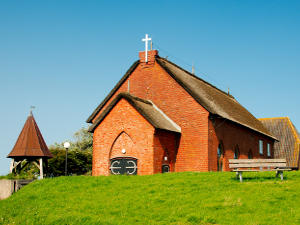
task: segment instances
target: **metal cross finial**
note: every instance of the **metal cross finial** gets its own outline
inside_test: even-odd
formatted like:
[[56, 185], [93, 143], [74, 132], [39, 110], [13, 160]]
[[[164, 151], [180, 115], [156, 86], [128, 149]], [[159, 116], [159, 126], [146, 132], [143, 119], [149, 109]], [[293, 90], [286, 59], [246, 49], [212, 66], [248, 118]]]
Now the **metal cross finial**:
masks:
[[195, 70], [194, 63], [192, 65], [192, 74], [195, 74]]
[[148, 60], [148, 41], [151, 41], [153, 39], [149, 38], [148, 39], [148, 34], [147, 34], [144, 36], [146, 37], [141, 40], [145, 42], [145, 61], [147, 64]]
[[32, 111], [37, 107], [33, 106], [30, 106], [30, 115], [32, 115]]

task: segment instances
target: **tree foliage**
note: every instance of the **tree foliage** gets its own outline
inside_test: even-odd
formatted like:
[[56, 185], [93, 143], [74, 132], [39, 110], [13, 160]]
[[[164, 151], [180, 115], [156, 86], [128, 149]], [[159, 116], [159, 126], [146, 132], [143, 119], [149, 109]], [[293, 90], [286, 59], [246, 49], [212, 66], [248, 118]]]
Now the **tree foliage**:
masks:
[[[68, 151], [67, 167], [68, 175], [79, 175], [89, 173], [92, 167], [92, 151], [93, 139], [92, 134], [88, 132], [86, 128], [82, 128], [74, 134], [75, 141], [70, 142], [70, 147]], [[59, 176], [65, 174], [65, 167], [66, 151], [64, 147], [63, 148], [63, 143], [56, 143], [48, 148], [54, 156], [48, 160], [48, 170], [47, 175], [52, 176]]]
[[92, 150], [93, 144], [93, 138], [92, 133], [88, 132], [86, 128], [82, 128], [74, 134], [75, 143], [74, 141], [73, 146], [73, 148], [76, 149], [83, 151], [87, 151]]

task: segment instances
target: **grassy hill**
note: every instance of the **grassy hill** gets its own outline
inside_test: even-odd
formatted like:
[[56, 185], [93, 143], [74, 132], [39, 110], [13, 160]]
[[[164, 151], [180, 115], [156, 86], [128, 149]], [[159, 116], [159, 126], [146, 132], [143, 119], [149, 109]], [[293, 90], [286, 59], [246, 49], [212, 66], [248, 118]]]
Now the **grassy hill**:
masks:
[[286, 180], [274, 179], [274, 173], [266, 172], [264, 173], [246, 173], [243, 184], [235, 179], [235, 173], [181, 173], [159, 174], [151, 176], [125, 176], [91, 177], [84, 176], [72, 177], [62, 177], [37, 181], [26, 186], [8, 199], [0, 201], [0, 224], [274, 224], [300, 224], [300, 172], [291, 172], [285, 173]]

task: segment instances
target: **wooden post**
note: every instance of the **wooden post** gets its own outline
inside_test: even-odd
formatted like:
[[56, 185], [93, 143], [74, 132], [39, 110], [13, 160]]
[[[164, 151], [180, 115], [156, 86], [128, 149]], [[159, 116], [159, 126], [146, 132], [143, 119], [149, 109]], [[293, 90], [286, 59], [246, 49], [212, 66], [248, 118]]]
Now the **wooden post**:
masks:
[[23, 160], [20, 160], [14, 163], [14, 169], [12, 169], [16, 172], [14, 173], [17, 174], [20, 172], [21, 165]]
[[14, 168], [14, 159], [12, 158], [10, 166], [10, 173], [12, 173]]
[[44, 169], [45, 169], [44, 173], [45, 177], [49, 177], [48, 170], [48, 159], [44, 159], [44, 165], [45, 165]]
[[43, 179], [43, 159], [41, 158], [39, 159], [40, 167], [40, 179]]

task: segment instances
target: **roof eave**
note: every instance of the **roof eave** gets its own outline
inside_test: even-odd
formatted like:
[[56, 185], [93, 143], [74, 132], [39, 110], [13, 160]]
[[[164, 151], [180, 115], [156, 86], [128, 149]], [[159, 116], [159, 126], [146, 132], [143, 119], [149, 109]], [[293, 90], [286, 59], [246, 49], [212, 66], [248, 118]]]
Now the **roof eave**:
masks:
[[215, 115], [216, 115], [224, 119], [229, 120], [229, 121], [244, 127], [256, 132], [261, 133], [259, 134], [263, 134], [263, 135], [275, 140], [275, 141], [279, 141], [276, 137], [269, 134], [267, 134], [256, 129], [241, 123], [227, 118], [225, 118], [217, 114], [212, 114]]
[[7, 158], [46, 158], [50, 159], [48, 158], [53, 158], [53, 155], [46, 155], [34, 156], [20, 155], [7, 155], [6, 159]]
[[101, 103], [98, 106], [88, 118], [86, 121], [88, 123], [92, 123], [92, 120], [96, 117], [99, 112], [109, 100], [118, 89], [125, 81], [129, 76], [136, 68], [139, 64], [139, 59], [132, 64], [132, 65], [127, 71], [125, 74], [120, 80], [114, 87]]
[[[164, 130], [177, 133], [181, 133], [181, 131], [174, 129], [166, 129], [162, 127], [149, 117], [148, 117], [146, 112], [136, 104], [135, 103], [131, 98], [132, 96], [128, 93], [120, 93], [107, 107], [99, 116], [96, 120], [93, 125], [92, 124], [88, 130], [89, 132], [93, 133], [96, 128], [104, 119], [114, 107], [122, 98], [126, 99], [128, 103], [138, 111], [140, 115], [144, 117], [146, 121], [147, 121], [156, 129]], [[151, 104], [153, 107], [153, 103], [149, 101], [149, 102], [139, 98], [138, 97], [139, 101], [142, 101], [147, 104]]]

